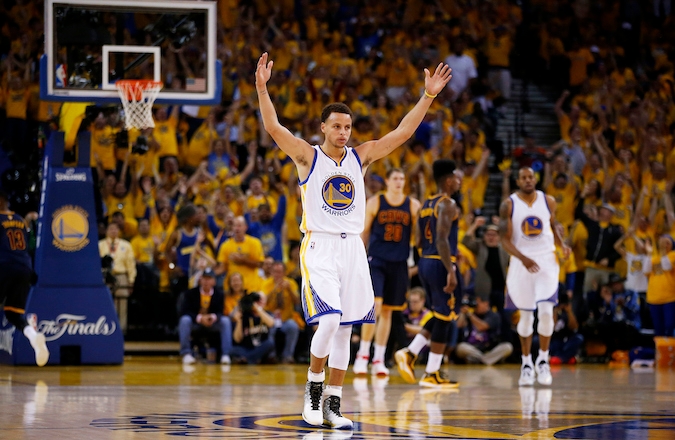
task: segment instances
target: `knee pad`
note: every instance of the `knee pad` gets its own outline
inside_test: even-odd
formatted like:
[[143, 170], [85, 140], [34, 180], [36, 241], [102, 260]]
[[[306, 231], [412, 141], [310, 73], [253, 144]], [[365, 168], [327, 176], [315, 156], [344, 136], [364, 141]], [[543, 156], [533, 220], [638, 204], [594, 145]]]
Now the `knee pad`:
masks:
[[517, 332], [520, 337], [527, 338], [533, 334], [534, 316], [533, 312], [525, 310], [520, 310], [520, 318], [517, 327]]
[[431, 332], [431, 341], [435, 343], [447, 343], [448, 341], [449, 331], [453, 322], [441, 320], [433, 317], [434, 323], [433, 328]]
[[340, 314], [335, 313], [319, 316], [317, 329], [313, 336], [310, 348], [311, 354], [318, 358], [325, 358], [330, 352], [334, 337], [340, 327]]
[[538, 324], [537, 331], [541, 336], [550, 337], [554, 331], [554, 327], [553, 310], [554, 304], [550, 302], [542, 302], [538, 304]]
[[328, 366], [332, 369], [336, 369], [346, 371], [348, 368], [350, 356], [350, 342], [352, 330], [352, 325], [343, 325], [338, 329], [334, 337], [328, 361]]

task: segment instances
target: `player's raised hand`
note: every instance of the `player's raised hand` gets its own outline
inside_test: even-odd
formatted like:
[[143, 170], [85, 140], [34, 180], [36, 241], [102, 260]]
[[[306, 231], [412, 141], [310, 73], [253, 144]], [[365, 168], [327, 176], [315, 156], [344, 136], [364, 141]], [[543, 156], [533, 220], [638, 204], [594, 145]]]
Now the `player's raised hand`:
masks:
[[257, 87], [263, 87], [267, 82], [270, 78], [272, 73], [273, 61], [268, 61], [268, 53], [266, 52], [261, 55], [261, 56], [258, 62], [255, 77]]
[[425, 89], [428, 95], [436, 95], [442, 90], [452, 77], [451, 73], [452, 69], [448, 65], [440, 62], [432, 76], [428, 69], [424, 68], [425, 76]]

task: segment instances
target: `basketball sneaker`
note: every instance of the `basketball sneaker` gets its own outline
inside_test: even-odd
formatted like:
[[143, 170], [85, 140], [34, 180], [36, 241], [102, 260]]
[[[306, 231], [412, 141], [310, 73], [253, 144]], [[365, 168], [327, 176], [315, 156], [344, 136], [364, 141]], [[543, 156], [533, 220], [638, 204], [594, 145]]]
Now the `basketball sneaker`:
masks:
[[542, 385], [552, 385], [552, 376], [550, 370], [550, 366], [548, 361], [544, 359], [537, 359], [536, 366], [537, 377], [537, 381]]
[[529, 386], [535, 384], [535, 375], [534, 370], [532, 365], [528, 364], [521, 365], [521, 372], [520, 377], [518, 382], [519, 386]]
[[432, 373], [426, 373], [420, 381], [419, 384], [420, 386], [428, 388], [447, 389], [454, 389], [459, 387], [459, 382], [451, 381], [445, 377], [443, 373], [440, 370]]
[[377, 360], [372, 362], [371, 369], [371, 376], [388, 377], [389, 375], [389, 369], [387, 368], [382, 360]]
[[182, 363], [186, 365], [194, 364], [196, 361], [195, 357], [192, 354], [188, 353], [189, 354], [185, 354], [182, 359]]
[[399, 372], [401, 376], [406, 382], [411, 383], [415, 383], [416, 381], [414, 370], [414, 366], [417, 356], [412, 353], [408, 348], [404, 348], [395, 352], [394, 356], [397, 366]]
[[37, 316], [34, 314], [28, 314], [26, 318], [28, 325], [24, 328], [23, 332], [30, 343], [35, 352], [36, 364], [41, 367], [47, 364], [50, 354], [46, 344], [46, 340], [44, 334], [37, 331]]
[[336, 396], [327, 396], [323, 403], [323, 424], [336, 429], [353, 429], [353, 422], [343, 416], [340, 411], [340, 397]]
[[317, 382], [307, 381], [306, 384], [304, 399], [304, 405], [302, 415], [304, 421], [310, 425], [314, 426], [318, 426], [322, 424], [324, 420], [324, 411], [323, 413], [321, 407], [323, 392], [323, 382]]
[[359, 375], [367, 375], [368, 369], [369, 357], [361, 355], [357, 353], [356, 358], [353, 365], [353, 370], [354, 374]]

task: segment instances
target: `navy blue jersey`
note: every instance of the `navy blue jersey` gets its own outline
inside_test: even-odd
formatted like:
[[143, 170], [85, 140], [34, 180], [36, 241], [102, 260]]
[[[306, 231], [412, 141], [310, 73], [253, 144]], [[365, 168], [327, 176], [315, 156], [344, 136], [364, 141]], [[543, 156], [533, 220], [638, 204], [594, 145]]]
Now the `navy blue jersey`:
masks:
[[192, 235], [188, 235], [182, 227], [179, 232], [180, 234], [180, 239], [176, 247], [177, 258], [176, 265], [183, 271], [185, 275], [189, 274], [190, 264], [190, 258], [194, 250], [198, 233], [198, 228], [195, 228]]
[[[438, 219], [438, 206], [441, 201], [445, 199], [451, 200], [446, 194], [439, 194], [430, 197], [426, 200], [420, 210], [419, 221], [419, 230], [422, 235], [420, 253], [422, 257], [433, 258], [440, 258], [437, 247], [436, 238], [436, 231]], [[450, 246], [451, 256], [455, 258], [458, 254], [458, 215], [453, 221], [448, 239]]]
[[10, 211], [0, 212], [0, 268], [8, 265], [15, 266], [25, 266], [32, 269], [31, 258], [27, 250], [27, 246], [26, 225], [22, 217]]
[[379, 194], [379, 208], [376, 216], [371, 226], [368, 255], [373, 256], [386, 261], [406, 261], [409, 255], [412, 226], [411, 201], [409, 197], [406, 197], [402, 204], [395, 206], [390, 205], [383, 194]]

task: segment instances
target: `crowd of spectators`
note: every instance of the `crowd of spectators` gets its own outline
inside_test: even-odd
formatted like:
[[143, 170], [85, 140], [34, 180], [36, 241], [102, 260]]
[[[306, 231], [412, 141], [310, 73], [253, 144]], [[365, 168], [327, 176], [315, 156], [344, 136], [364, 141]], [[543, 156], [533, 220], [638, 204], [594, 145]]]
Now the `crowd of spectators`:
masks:
[[[517, 315], [502, 309], [508, 259], [501, 247], [495, 220], [484, 215], [490, 172], [502, 172], [501, 198], [511, 192], [511, 173], [519, 166], [532, 166], [538, 174], [541, 188], [558, 201], [557, 218], [575, 254], [567, 261], [561, 260], [561, 300], [552, 354], [564, 362], [575, 362], [585, 340], [598, 339], [605, 348], [594, 353], [604, 356], [642, 342], [639, 332], [653, 326], [657, 334], [672, 336], [675, 310], [673, 183], [675, 179], [673, 34], [675, 26], [666, 2], [612, 1], [459, 1], [451, 0], [376, 2], [348, 1], [243, 2], [219, 0], [218, 55], [223, 64], [222, 104], [189, 111], [178, 105], [154, 108], [155, 128], [129, 135], [132, 145], [141, 133], [147, 140], [148, 152], [115, 147], [115, 133], [121, 129], [118, 113], [96, 110], [85, 130], [90, 130], [102, 256], [112, 256], [110, 283], [125, 331], [144, 326], [162, 327], [167, 336], [197, 327], [232, 326], [233, 345], [220, 345], [222, 362], [264, 360], [269, 354], [286, 363], [301, 357], [310, 333], [301, 318], [299, 244], [302, 209], [294, 164], [267, 136], [259, 119], [253, 76], [258, 55], [267, 50], [275, 63], [269, 90], [283, 125], [314, 144], [322, 142], [319, 119], [322, 106], [335, 100], [347, 103], [354, 113], [351, 146], [391, 130], [423, 92], [423, 69], [445, 60], [453, 69], [453, 79], [437, 98], [411, 142], [369, 167], [366, 177], [368, 196], [383, 189], [385, 170], [396, 166], [406, 170], [407, 192], [421, 201], [435, 191], [430, 164], [439, 157], [455, 159], [465, 175], [458, 199], [463, 209], [459, 263], [468, 295], [455, 337], [456, 355], [470, 361], [495, 362], [511, 352]], [[36, 190], [23, 188], [18, 181], [36, 175], [43, 138], [58, 125], [61, 105], [39, 100], [37, 67], [44, 40], [41, 0], [13, 0], [0, 5], [3, 126], [3, 185], [16, 194], [12, 201], [18, 212], [36, 209]], [[526, 126], [525, 143], [503, 162], [504, 145], [495, 137], [504, 103], [511, 99], [512, 74], [555, 85], [562, 93], [553, 107], [560, 123], [560, 142], [541, 147]], [[425, 321], [424, 292], [416, 291], [408, 310], [396, 319], [405, 336]], [[223, 310], [210, 311], [209, 303], [222, 293]], [[627, 331], [617, 340], [617, 324]]]

